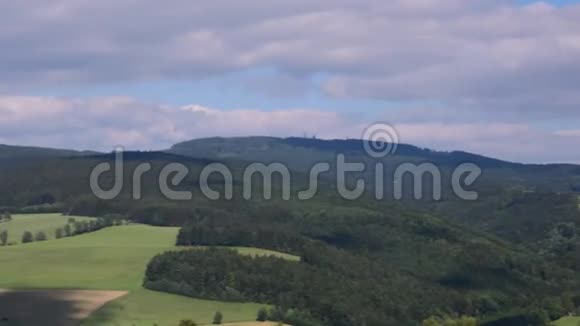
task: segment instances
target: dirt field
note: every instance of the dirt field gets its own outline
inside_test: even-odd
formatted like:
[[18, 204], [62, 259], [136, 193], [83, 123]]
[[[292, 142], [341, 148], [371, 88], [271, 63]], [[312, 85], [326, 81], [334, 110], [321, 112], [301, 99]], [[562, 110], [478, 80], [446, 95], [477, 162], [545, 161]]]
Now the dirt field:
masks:
[[0, 326], [31, 326], [35, 325], [54, 326], [74, 326], [87, 317], [94, 311], [98, 309], [108, 302], [126, 294], [126, 292], [120, 291], [97, 291], [75, 290], [4, 290], [0, 289]]

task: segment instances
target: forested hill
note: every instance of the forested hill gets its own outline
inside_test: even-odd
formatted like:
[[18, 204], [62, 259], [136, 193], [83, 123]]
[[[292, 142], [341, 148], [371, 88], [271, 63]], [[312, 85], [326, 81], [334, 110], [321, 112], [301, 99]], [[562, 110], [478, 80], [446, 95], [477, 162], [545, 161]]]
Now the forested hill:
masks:
[[[414, 163], [431, 162], [440, 168], [444, 176], [443, 183], [449, 179], [450, 172], [459, 164], [467, 162], [476, 163], [484, 172], [472, 188], [479, 192], [479, 200], [471, 202], [457, 200], [450, 194], [449, 188], [441, 201], [420, 200], [404, 200], [410, 207], [437, 214], [464, 226], [489, 233], [511, 242], [525, 246], [536, 252], [567, 257], [561, 260], [569, 264], [580, 265], [569, 257], [580, 255], [580, 249], [576, 249], [576, 239], [558, 240], [558, 229], [567, 228], [561, 225], [580, 225], [580, 214], [578, 208], [578, 191], [580, 187], [580, 166], [567, 164], [525, 164], [510, 162], [461, 151], [445, 152], [432, 150], [399, 143], [396, 153], [379, 160], [368, 157], [361, 140], [324, 140], [309, 138], [284, 138], [260, 137], [221, 138], [217, 137], [187, 141], [173, 146], [168, 152], [187, 156], [269, 163], [282, 162], [292, 169], [305, 172], [318, 162], [335, 162], [337, 153], [345, 154], [348, 162], [364, 162], [369, 166], [382, 161], [389, 172], [400, 163], [410, 162]], [[375, 181], [373, 169], [369, 168], [364, 172], [355, 174], [357, 178], [363, 178], [369, 185]], [[323, 175], [329, 179], [336, 178], [332, 171]], [[406, 184], [405, 189], [413, 189], [413, 184]]]
[[[580, 268], [580, 222], [575, 194], [570, 192], [531, 191], [529, 184], [561, 187], [574, 181], [573, 166], [530, 167], [536, 172], [525, 171], [529, 166], [498, 161], [489, 163], [489, 176], [477, 185], [483, 196], [473, 203], [446, 198], [440, 201], [378, 201], [366, 196], [354, 201], [340, 198], [331, 182], [320, 184], [318, 195], [308, 201], [274, 199], [265, 201], [260, 195], [246, 201], [240, 196], [241, 170], [251, 160], [267, 162], [282, 161], [299, 170], [318, 160], [333, 160], [340, 142], [263, 138], [213, 139], [195, 141], [189, 152], [125, 152], [124, 187], [115, 200], [98, 200], [89, 187], [89, 177], [96, 164], [115, 160], [114, 154], [81, 155], [77, 152], [49, 152], [43, 159], [5, 154], [16, 163], [0, 168], [0, 211], [25, 212], [47, 211], [86, 216], [118, 216], [136, 223], [181, 227], [177, 244], [186, 246], [257, 247], [300, 255], [301, 262], [288, 262], [270, 258], [256, 259], [239, 257], [229, 252], [183, 252], [158, 256], [149, 266], [146, 283], [149, 288], [204, 298], [237, 301], [255, 301], [279, 306], [282, 311], [272, 316], [293, 325], [355, 326], [415, 325], [432, 315], [472, 315], [491, 325], [514, 325], [513, 317], [527, 322], [529, 318], [554, 319], [580, 307], [580, 281], [576, 275]], [[198, 176], [206, 164], [217, 161], [233, 166], [234, 200], [211, 200], [201, 195]], [[159, 172], [173, 161], [186, 165], [191, 173], [171, 189], [194, 192], [192, 199], [185, 201], [168, 200], [159, 190]], [[133, 200], [133, 171], [142, 163], [151, 163], [151, 170], [142, 177], [142, 200]], [[394, 156], [388, 160], [421, 162], [430, 151], [408, 148], [407, 156]], [[356, 142], [346, 142], [344, 151], [351, 159], [362, 158], [364, 153], [356, 149]], [[284, 315], [296, 310], [311, 323], [298, 323]], [[115, 178], [106, 173], [101, 187], [110, 189]], [[210, 185], [222, 191], [223, 180], [217, 179]], [[196, 260], [208, 262], [201, 267]]]
[[[329, 153], [343, 153], [353, 155], [365, 155], [363, 141], [354, 139], [340, 140], [326, 140], [311, 138], [300, 138], [296, 137], [286, 138], [262, 137], [250, 137], [228, 138], [216, 137], [212, 138], [196, 139], [176, 144], [166, 151], [183, 155], [201, 157], [224, 157], [245, 160], [268, 159], [273, 161], [288, 162], [292, 163], [291, 158], [298, 154], [319, 154], [314, 156], [300, 157], [304, 160], [320, 158]], [[468, 161], [476, 163], [483, 167], [504, 168], [514, 168], [521, 167], [525, 165], [486, 157], [461, 151], [454, 151], [450, 152], [438, 151], [406, 144], [398, 144], [394, 157], [406, 157], [421, 161], [426, 161], [448, 165], [453, 165]]]
[[[362, 140], [351, 139], [343, 140], [326, 140], [311, 138], [240, 137], [234, 138], [213, 137], [187, 141], [176, 144], [165, 152], [187, 156], [217, 159], [233, 159], [245, 161], [274, 162], [280, 162], [288, 164], [289, 168], [296, 170], [309, 169], [314, 163], [333, 160], [338, 152], [353, 158], [368, 159]], [[580, 166], [569, 164], [526, 164], [502, 160], [460, 150], [452, 151], [438, 151], [433, 149], [423, 148], [407, 144], [398, 144], [395, 153], [387, 156], [382, 161], [395, 163], [408, 161], [415, 162], [430, 162], [442, 167], [453, 167], [466, 162], [474, 163], [483, 169], [487, 169], [492, 172], [509, 172], [514, 177], [535, 181], [542, 186], [550, 183], [541, 182], [544, 178], [577, 177], [580, 181]], [[551, 183], [560, 190], [569, 190], [572, 184]]]
[[64, 149], [60, 149], [37, 147], [15, 146], [0, 144], [0, 165], [4, 162], [10, 161], [12, 162], [20, 160], [44, 159], [48, 158], [69, 157], [74, 157], [98, 154], [94, 151], [79, 151]]
[[[396, 153], [382, 160], [388, 169], [402, 162], [432, 162], [441, 167], [445, 180], [456, 165], [465, 162], [475, 163], [482, 167], [484, 173], [473, 187], [481, 195], [477, 202], [456, 201], [452, 196], [445, 196], [442, 201], [408, 201], [409, 208], [426, 210], [478, 230], [482, 230], [516, 243], [533, 244], [535, 250], [541, 250], [538, 245], [551, 237], [550, 233], [558, 223], [578, 223], [577, 197], [576, 190], [580, 189], [580, 167], [573, 165], [532, 165], [508, 162], [465, 152], [442, 152], [399, 143]], [[250, 162], [282, 162], [297, 174], [305, 175], [314, 164], [320, 162], [336, 162], [336, 153], [344, 153], [350, 162], [376, 163], [365, 152], [362, 140], [323, 140], [308, 138], [243, 137], [239, 138], [221, 138], [217, 137], [189, 141], [177, 144], [167, 151], [142, 152], [126, 152], [123, 157], [133, 166], [146, 161], [157, 162], [153, 165], [159, 167], [166, 162], [177, 162], [194, 166], [194, 172], [213, 162], [221, 162], [237, 170]], [[114, 159], [114, 155], [56, 149], [0, 145], [0, 165], [5, 168], [0, 174], [0, 180], [14, 184], [13, 189], [3, 188], [5, 195], [0, 200], [0, 206], [26, 205], [43, 202], [42, 198], [55, 198], [56, 202], [71, 201], [71, 196], [89, 193], [86, 187], [90, 168], [100, 161]], [[372, 187], [374, 180], [373, 169], [359, 175]], [[332, 171], [322, 175], [330, 185], [335, 177]], [[185, 187], [196, 183], [197, 179], [192, 175]], [[392, 189], [385, 189], [387, 198], [391, 198]], [[5, 170], [8, 164], [15, 166], [13, 170]], [[241, 177], [235, 174], [236, 184], [240, 183]], [[410, 185], [404, 188], [412, 191], [414, 187]], [[37, 175], [29, 172], [35, 170]]]
[[[439, 164], [454, 165], [460, 164], [464, 162], [473, 162], [482, 167], [496, 168], [521, 167], [521, 164], [504, 161], [462, 151], [453, 151], [449, 152], [443, 151], [438, 151], [406, 144], [397, 144], [396, 153], [393, 154], [401, 156], [417, 158], [422, 161], [434, 162]], [[302, 138], [292, 137], [279, 140], [295, 148], [310, 148], [323, 151], [329, 151], [339, 153], [350, 152], [364, 155], [364, 147], [363, 140], [352, 139], [344, 140], [326, 140], [311, 138]]]
[[[163, 152], [196, 158], [206, 158], [211, 160], [222, 159], [231, 159], [243, 161], [271, 161], [284, 162], [290, 164], [290, 168], [295, 168], [310, 162], [329, 157], [329, 154], [343, 153], [353, 155], [366, 156], [362, 140], [351, 139], [343, 140], [325, 140], [321, 139], [292, 137], [288, 138], [262, 137], [245, 137], [231, 138], [216, 137], [210, 138], [196, 139], [175, 144], [169, 149]], [[398, 144], [396, 153], [387, 157], [387, 159], [402, 160], [410, 158], [414, 161], [430, 162], [447, 166], [454, 166], [461, 163], [470, 162], [475, 163], [483, 168], [498, 169], [508, 169], [518, 171], [530, 171], [542, 174], [555, 175], [580, 175], [580, 166], [568, 164], [525, 164], [501, 160], [459, 150], [453, 151], [441, 151], [404, 144]], [[95, 157], [101, 155], [101, 152], [90, 150], [81, 151], [66, 149], [51, 148], [28, 146], [17, 146], [0, 144], [0, 161], [10, 160], [89, 156]], [[153, 151], [149, 152], [132, 152], [140, 154], [142, 159], [154, 156], [160, 157], [162, 152]]]

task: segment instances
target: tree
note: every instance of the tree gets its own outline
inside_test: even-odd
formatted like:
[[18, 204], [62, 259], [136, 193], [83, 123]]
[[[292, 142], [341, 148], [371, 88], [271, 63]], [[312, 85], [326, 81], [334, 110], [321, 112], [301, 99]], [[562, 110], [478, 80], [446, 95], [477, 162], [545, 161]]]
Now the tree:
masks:
[[272, 308], [271, 308], [268, 313], [267, 318], [268, 319], [272, 321], [280, 321], [284, 320], [286, 316], [286, 311], [281, 307], [277, 306]]
[[160, 226], [164, 225], [164, 219], [158, 214], [154, 214], [151, 221], [151, 224], [156, 226]]
[[36, 233], [35, 237], [35, 241], [43, 241], [47, 240], [47, 237], [45, 233], [41, 231], [40, 231]]
[[217, 311], [214, 316], [213, 320], [213, 324], [217, 325], [222, 324], [223, 318], [223, 314], [219, 311]]
[[96, 231], [97, 229], [97, 221], [93, 220], [92, 219], [89, 223], [89, 227], [88, 228], [90, 232]]
[[70, 224], [66, 224], [68, 225], [65, 225], [64, 230], [64, 234], [66, 237], [70, 237], [72, 234], [72, 232]]
[[6, 246], [8, 239], [8, 232], [6, 230], [2, 230], [4, 231], [0, 232], [0, 245], [5, 246]]
[[55, 231], [55, 237], [56, 239], [60, 239], [64, 236], [64, 232], [62, 228], [57, 228]]
[[82, 234], [87, 232], [85, 223], [81, 221], [77, 221], [73, 224], [74, 228], [74, 234], [77, 235]]
[[187, 319], [189, 320], [181, 320], [179, 324], [179, 326], [197, 326], [197, 325], [194, 321]]
[[28, 231], [25, 231], [22, 236], [22, 243], [29, 243], [34, 241], [34, 238], [32, 233]]
[[268, 317], [268, 313], [266, 309], [267, 308], [261, 308], [258, 312], [256, 321], [264, 322], [267, 321]]

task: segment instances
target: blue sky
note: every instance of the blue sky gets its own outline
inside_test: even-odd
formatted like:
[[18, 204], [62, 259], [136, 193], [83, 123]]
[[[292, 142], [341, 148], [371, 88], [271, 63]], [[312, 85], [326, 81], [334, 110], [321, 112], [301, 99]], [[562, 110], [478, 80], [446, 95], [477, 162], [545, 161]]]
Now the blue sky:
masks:
[[152, 0], [143, 0], [137, 11], [130, 0], [108, 0], [92, 3], [69, 0], [33, 1], [34, 5], [11, 2], [0, 3], [0, 18], [7, 27], [0, 32], [0, 45], [4, 51], [0, 65], [0, 143], [107, 150], [117, 145], [138, 149], [164, 148], [176, 142], [196, 137], [261, 135], [286, 136], [313, 134], [326, 138], [360, 137], [363, 128], [376, 121], [386, 121], [398, 128], [402, 141], [441, 150], [461, 149], [516, 161], [537, 162], [580, 162], [580, 155], [569, 151], [580, 141], [580, 97], [575, 88], [580, 81], [580, 1], [555, 0], [547, 2], [492, 0], [358, 0], [284, 1], [249, 0], [243, 4], [222, 0], [194, 5], [188, 0], [172, 0], [167, 6]]

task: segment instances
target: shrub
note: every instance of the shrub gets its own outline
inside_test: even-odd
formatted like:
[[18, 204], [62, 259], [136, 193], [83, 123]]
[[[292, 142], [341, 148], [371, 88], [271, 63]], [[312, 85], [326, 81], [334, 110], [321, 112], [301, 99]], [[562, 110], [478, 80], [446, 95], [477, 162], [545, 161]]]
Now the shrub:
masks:
[[40, 231], [36, 233], [35, 237], [35, 241], [43, 241], [47, 240], [47, 237], [45, 233], [41, 231]]
[[223, 318], [223, 314], [219, 311], [217, 311], [214, 316], [213, 320], [213, 324], [217, 325], [222, 324]]
[[32, 233], [28, 231], [25, 231], [22, 236], [22, 243], [29, 243], [34, 241], [34, 238]]
[[268, 317], [268, 313], [266, 309], [267, 308], [261, 308], [258, 312], [256, 321], [264, 322], [267, 321]]
[[6, 246], [8, 241], [8, 232], [5, 230], [4, 230], [0, 232], [0, 245], [2, 246]]

